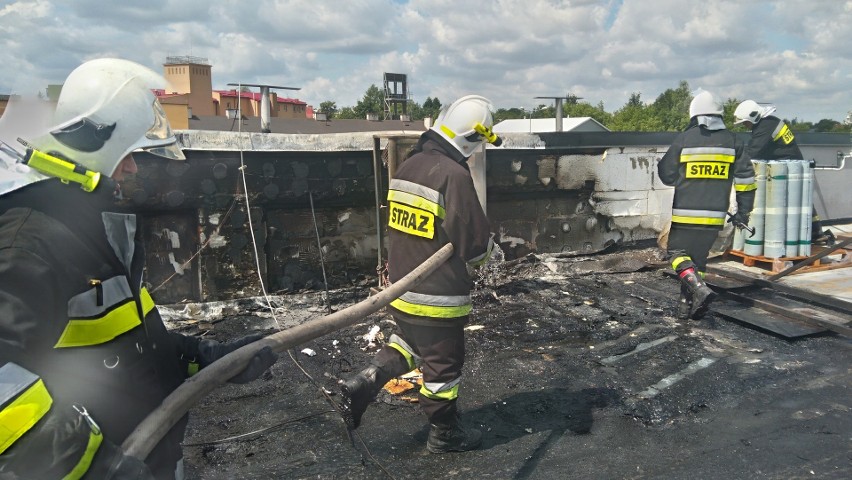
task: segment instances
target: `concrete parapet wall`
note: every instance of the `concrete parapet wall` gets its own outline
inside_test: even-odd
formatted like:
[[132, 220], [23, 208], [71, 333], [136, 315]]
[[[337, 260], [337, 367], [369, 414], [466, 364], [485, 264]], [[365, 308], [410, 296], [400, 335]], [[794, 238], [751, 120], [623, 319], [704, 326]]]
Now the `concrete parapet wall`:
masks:
[[[225, 132], [187, 131], [178, 134], [187, 154], [186, 162], [169, 162], [144, 154], [138, 155], [139, 173], [123, 185], [124, 205], [141, 214], [149, 258], [146, 278], [158, 301], [211, 300], [261, 294], [260, 277], [269, 292], [323, 287], [322, 257], [330, 285], [341, 285], [360, 275], [374, 276], [383, 253], [384, 209], [376, 209], [374, 161], [379, 162], [379, 201], [385, 202], [389, 167], [403, 161], [415, 138], [402, 132], [382, 132], [378, 139], [380, 150], [374, 159], [373, 146], [377, 140], [373, 133], [296, 135]], [[585, 135], [582, 142], [548, 134], [505, 134], [503, 147], [487, 149], [485, 175], [487, 212], [497, 239], [509, 259], [532, 252], [597, 251], [612, 243], [654, 239], [669, 225], [673, 189], [659, 183], [655, 167], [674, 135], [631, 136], [624, 146], [604, 135]], [[251, 223], [245, 201], [249, 199]], [[260, 260], [255, 261], [254, 243]]]

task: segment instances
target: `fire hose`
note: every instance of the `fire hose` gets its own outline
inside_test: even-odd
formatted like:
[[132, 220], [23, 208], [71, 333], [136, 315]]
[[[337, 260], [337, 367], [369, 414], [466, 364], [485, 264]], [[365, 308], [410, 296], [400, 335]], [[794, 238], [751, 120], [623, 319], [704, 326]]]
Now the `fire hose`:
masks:
[[163, 400], [160, 406], [146, 417], [126, 439], [121, 446], [126, 454], [144, 460], [164, 436], [188, 411], [195, 404], [216, 388], [243, 370], [258, 351], [269, 345], [277, 354], [300, 344], [354, 324], [384, 307], [404, 293], [416, 286], [438, 267], [449, 259], [453, 252], [452, 244], [447, 244], [408, 274], [379, 293], [345, 309], [268, 336], [260, 340], [244, 346], [217, 360], [188, 379]]

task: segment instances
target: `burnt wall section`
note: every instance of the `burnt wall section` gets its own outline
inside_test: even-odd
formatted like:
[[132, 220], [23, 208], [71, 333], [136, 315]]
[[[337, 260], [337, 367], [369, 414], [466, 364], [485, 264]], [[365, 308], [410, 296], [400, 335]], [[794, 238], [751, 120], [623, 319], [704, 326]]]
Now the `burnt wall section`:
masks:
[[[142, 153], [135, 155], [140, 171], [122, 185], [122, 206], [139, 213], [148, 257], [146, 281], [156, 301], [162, 303], [254, 296], [262, 293], [258, 268], [268, 291], [290, 291], [305, 288], [323, 288], [323, 278], [311, 206], [313, 202], [321, 239], [327, 275], [330, 285], [341, 285], [363, 272], [376, 271], [377, 243], [372, 152], [244, 152], [241, 159], [240, 152], [187, 151], [187, 160], [183, 162], [167, 161]], [[246, 210], [246, 188], [251, 214]], [[240, 166], [245, 165], [245, 186]], [[255, 261], [255, 243], [259, 260]]]
[[[324, 280], [328, 281], [330, 287], [341, 287], [376, 270], [378, 255], [378, 244], [374, 209], [370, 207], [343, 208], [306, 210], [271, 209], [267, 211], [269, 238], [269, 289], [276, 291], [291, 291], [303, 288], [324, 289]], [[325, 279], [323, 275], [323, 266], [325, 270]]]
[[[123, 185], [123, 205], [139, 213], [149, 258], [146, 280], [158, 302], [168, 303], [186, 300], [212, 300], [258, 295], [261, 291], [260, 277], [269, 292], [323, 288], [323, 264], [330, 287], [345, 284], [363, 275], [374, 276], [384, 241], [384, 209], [376, 210], [376, 186], [378, 182], [380, 202], [385, 202], [389, 174], [403, 161], [413, 139], [406, 132], [382, 137], [371, 133], [315, 135], [248, 134], [188, 131], [178, 133], [188, 159], [183, 162], [165, 161], [147, 154], [135, 154], [140, 172]], [[494, 233], [508, 260], [531, 252], [598, 251], [611, 244], [656, 238], [670, 223], [672, 191], [656, 177], [656, 164], [676, 134], [612, 133], [504, 134], [503, 147], [487, 149], [485, 167], [486, 207]], [[837, 158], [837, 152], [848, 147], [848, 135], [842, 146], [813, 146], [812, 151]], [[848, 166], [838, 171], [817, 171], [817, 177], [828, 174], [839, 176], [852, 170]], [[258, 248], [260, 278], [254, 255], [252, 231]], [[374, 160], [382, 176], [375, 182]]]
[[145, 278], [149, 291], [155, 299], [161, 303], [173, 303], [185, 300], [195, 300], [201, 298], [201, 283], [202, 275], [198, 257], [193, 257], [199, 246], [198, 219], [194, 210], [180, 210], [172, 212], [161, 212], [157, 214], [147, 214], [141, 217], [141, 232], [147, 255]]

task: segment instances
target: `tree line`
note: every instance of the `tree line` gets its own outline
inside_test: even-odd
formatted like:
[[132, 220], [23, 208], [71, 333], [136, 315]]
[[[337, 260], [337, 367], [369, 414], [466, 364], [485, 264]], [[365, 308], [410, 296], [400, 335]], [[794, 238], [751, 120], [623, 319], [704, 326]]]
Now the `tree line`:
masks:
[[[689, 123], [688, 107], [693, 97], [687, 81], [681, 81], [677, 87], [665, 90], [652, 103], [645, 103], [638, 92], [634, 92], [622, 107], [611, 113], [605, 110], [603, 102], [598, 102], [595, 106], [572, 95], [566, 95], [563, 105], [563, 115], [569, 117], [590, 117], [613, 131], [683, 131]], [[326, 114], [328, 119], [364, 119], [369, 114], [375, 114], [382, 118], [384, 111], [384, 94], [374, 83], [366, 91], [363, 97], [355, 106], [338, 108], [335, 101], [322, 101], [318, 111]], [[539, 118], [555, 118], [555, 109], [553, 105], [540, 104], [531, 110], [516, 107], [498, 109], [495, 113], [495, 123], [508, 119]], [[793, 131], [839, 132], [852, 132], [852, 124], [846, 124], [830, 119], [823, 119], [815, 123], [802, 121], [794, 117], [785, 120]], [[426, 118], [436, 118], [443, 105], [438, 98], [427, 97], [422, 105], [410, 100], [406, 106], [407, 113], [413, 121]], [[733, 112], [742, 99], [728, 98], [723, 104], [725, 123], [734, 131], [745, 131], [745, 127], [733, 124]]]

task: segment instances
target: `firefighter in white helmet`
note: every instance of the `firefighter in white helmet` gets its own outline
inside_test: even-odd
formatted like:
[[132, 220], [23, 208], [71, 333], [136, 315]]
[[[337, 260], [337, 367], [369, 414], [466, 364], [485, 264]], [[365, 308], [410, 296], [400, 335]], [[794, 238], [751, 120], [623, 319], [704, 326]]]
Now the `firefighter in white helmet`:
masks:
[[[745, 100], [738, 105], [734, 112], [734, 124], [742, 124], [752, 132], [743, 154], [750, 160], [803, 160], [804, 156], [796, 141], [794, 133], [786, 122], [774, 115], [776, 107], [770, 104], [761, 104], [752, 100]], [[833, 233], [829, 230], [823, 230], [821, 222], [815, 207], [812, 207], [812, 242], [824, 241], [830, 244], [834, 241]], [[736, 221], [743, 221], [741, 217]]]
[[726, 129], [722, 116], [723, 110], [719, 102], [710, 92], [702, 91], [693, 98], [689, 106], [690, 121], [686, 131], [677, 136], [658, 164], [658, 175], [662, 182], [675, 188], [672, 209], [672, 217], [667, 249], [668, 258], [682, 283], [678, 318], [701, 319], [716, 295], [703, 281], [708, 254], [719, 232], [725, 224], [732, 183], [735, 188], [739, 214], [747, 218], [753, 206], [756, 185], [752, 163], [741, 155], [743, 147], [734, 134]]
[[772, 114], [776, 111], [775, 105], [762, 105], [752, 100], [745, 100], [738, 105], [734, 112], [734, 123], [744, 125], [753, 132], [745, 151], [749, 159], [762, 160], [803, 159], [803, 155], [796, 142], [794, 134], [787, 123]]
[[[15, 145], [4, 145], [3, 154], [19, 156], [17, 163], [2, 162], [1, 176], [10, 179], [0, 192], [0, 447], [0, 478], [183, 478], [181, 445], [187, 418], [182, 418], [144, 460], [125, 456], [119, 447], [136, 426], [194, 371], [239, 347], [263, 336], [257, 335], [225, 344], [167, 331], [151, 296], [143, 285], [144, 252], [135, 215], [118, 212], [114, 200], [117, 182], [137, 170], [132, 152], [142, 150], [173, 160], [185, 159], [151, 88], [164, 86], [165, 80], [146, 67], [122, 59], [97, 59], [82, 64], [66, 78], [48, 131]], [[277, 359], [273, 351], [265, 349], [233, 381], [247, 381], [257, 377]]]
[[394, 282], [400, 279], [449, 242], [454, 246], [453, 256], [420, 284], [391, 303], [390, 310], [399, 330], [399, 335], [393, 334], [364, 370], [341, 383], [345, 419], [350, 428], [357, 427], [366, 408], [387, 381], [419, 367], [423, 375], [423, 384], [419, 391], [420, 405], [431, 425], [427, 443], [428, 452], [437, 453], [472, 450], [479, 446], [482, 437], [479, 430], [461, 423], [457, 404], [464, 360], [464, 328], [472, 308], [470, 292], [473, 282], [467, 268], [483, 265], [491, 255], [493, 243], [489, 222], [479, 201], [467, 164], [468, 157], [486, 144], [499, 146], [502, 141], [492, 130], [493, 122], [491, 102], [482, 96], [469, 95], [458, 99], [442, 111], [431, 128], [422, 134], [417, 144], [390, 181], [388, 198], [389, 254], [388, 263], [389, 281]]

